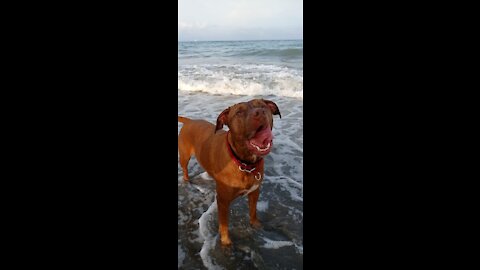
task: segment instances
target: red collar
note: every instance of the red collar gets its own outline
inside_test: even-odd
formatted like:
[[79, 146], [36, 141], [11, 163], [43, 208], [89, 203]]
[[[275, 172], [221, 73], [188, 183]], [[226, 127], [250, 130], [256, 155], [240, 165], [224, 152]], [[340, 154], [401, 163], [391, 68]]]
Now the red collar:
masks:
[[231, 147], [228, 141], [228, 135], [230, 132], [229, 130], [227, 133], [226, 140], [227, 148], [230, 155], [230, 156], [234, 162], [238, 165], [240, 170], [243, 171], [250, 173], [254, 171], [258, 165], [260, 165], [262, 161], [263, 163], [263, 158], [260, 158], [256, 163], [252, 164], [247, 164], [244, 162], [238, 159], [231, 148]]

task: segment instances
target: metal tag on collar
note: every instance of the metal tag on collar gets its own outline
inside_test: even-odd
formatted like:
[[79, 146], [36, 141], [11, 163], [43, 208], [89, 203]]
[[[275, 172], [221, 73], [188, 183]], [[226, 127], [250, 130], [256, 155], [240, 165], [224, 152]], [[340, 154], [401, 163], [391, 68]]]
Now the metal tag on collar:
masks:
[[[238, 166], [240, 171], [246, 172], [250, 173], [256, 169], [255, 166], [253, 169], [249, 170], [248, 169], [244, 169], [240, 166]], [[246, 167], [247, 165], [245, 163], [241, 163]]]

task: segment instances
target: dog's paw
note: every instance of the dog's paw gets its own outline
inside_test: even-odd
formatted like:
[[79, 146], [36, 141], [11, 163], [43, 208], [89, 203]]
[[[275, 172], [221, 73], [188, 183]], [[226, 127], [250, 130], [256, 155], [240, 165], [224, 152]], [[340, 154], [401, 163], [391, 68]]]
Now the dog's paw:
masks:
[[225, 247], [230, 247], [232, 244], [232, 242], [229, 237], [221, 237], [220, 241], [222, 246]]
[[224, 256], [232, 256], [234, 252], [234, 248], [232, 244], [231, 243], [228, 245], [220, 245], [220, 250], [223, 252]]

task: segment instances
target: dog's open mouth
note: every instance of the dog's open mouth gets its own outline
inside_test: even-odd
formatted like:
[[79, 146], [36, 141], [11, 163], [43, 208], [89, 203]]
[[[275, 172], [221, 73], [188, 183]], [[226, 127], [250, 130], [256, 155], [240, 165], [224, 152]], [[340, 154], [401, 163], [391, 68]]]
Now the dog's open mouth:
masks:
[[265, 126], [260, 126], [253, 137], [247, 141], [247, 145], [249, 149], [253, 154], [260, 155], [265, 155], [269, 153], [271, 149], [273, 139], [273, 135], [269, 126]]

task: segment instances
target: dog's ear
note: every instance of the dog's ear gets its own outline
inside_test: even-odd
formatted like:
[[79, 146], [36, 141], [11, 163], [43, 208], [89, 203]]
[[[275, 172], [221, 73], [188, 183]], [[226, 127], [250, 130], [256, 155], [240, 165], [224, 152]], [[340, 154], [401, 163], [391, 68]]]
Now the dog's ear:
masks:
[[225, 109], [218, 117], [217, 119], [215, 133], [219, 130], [223, 128], [223, 125], [227, 124], [228, 126], [228, 115], [230, 110], [230, 106], [229, 108]]
[[269, 100], [264, 100], [263, 98], [263, 102], [264, 101], [271, 111], [273, 115], [279, 115], [281, 119], [281, 115], [277, 105], [273, 102]]

